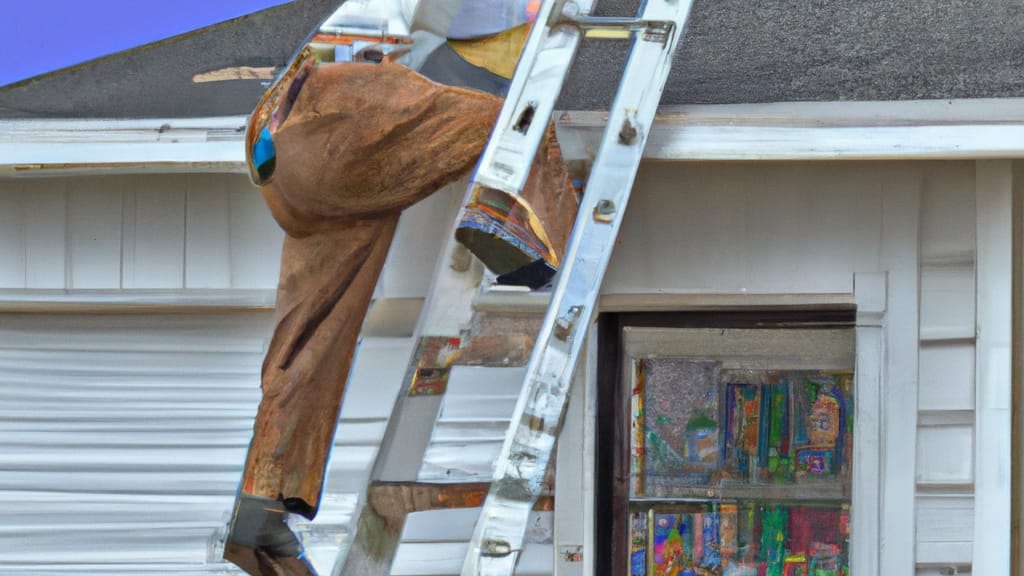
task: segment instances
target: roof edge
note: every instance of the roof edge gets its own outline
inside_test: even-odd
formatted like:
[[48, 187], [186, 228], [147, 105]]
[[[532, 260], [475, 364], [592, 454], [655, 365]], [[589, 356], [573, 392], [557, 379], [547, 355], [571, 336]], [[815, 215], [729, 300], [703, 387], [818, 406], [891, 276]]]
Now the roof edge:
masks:
[[[653, 160], [779, 160], [1024, 158], [1024, 98], [1001, 99], [877, 102], [791, 102], [767, 104], [705, 105], [660, 108], [643, 157]], [[108, 120], [91, 119], [0, 120], [0, 177], [73, 175], [83, 173], [140, 173], [199, 172], [246, 173], [244, 145], [245, 116], [205, 118]], [[586, 159], [596, 153], [607, 112], [563, 111], [555, 116], [565, 159]]]
[[89, 67], [102, 62], [112, 61], [127, 55], [142, 53], [162, 46], [175, 43], [185, 39], [232, 26], [256, 18], [261, 17], [273, 11], [283, 10], [287, 2], [244, 14], [205, 26], [176, 34], [107, 54], [32, 76], [6, 84], [0, 86], [0, 93], [6, 91], [24, 87], [49, 78], [55, 77]]
[[[1024, 158], [1024, 98], [853, 102], [786, 102], [765, 104], [699, 105], [661, 108], [644, 153], [646, 160], [703, 161], [859, 160], [895, 160]], [[562, 112], [557, 118], [558, 135], [566, 160], [584, 160], [595, 157], [607, 112]]]

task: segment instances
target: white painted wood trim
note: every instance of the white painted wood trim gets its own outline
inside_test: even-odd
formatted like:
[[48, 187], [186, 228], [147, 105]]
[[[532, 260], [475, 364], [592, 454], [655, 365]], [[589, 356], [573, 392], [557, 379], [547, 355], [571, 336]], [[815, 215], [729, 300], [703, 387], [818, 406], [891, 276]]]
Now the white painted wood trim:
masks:
[[1024, 98], [985, 98], [981, 99], [871, 101], [782, 102], [747, 104], [661, 106], [658, 112], [660, 118], [686, 117], [693, 123], [770, 124], [805, 125], [810, 126], [825, 125], [872, 126], [1014, 123], [1024, 122]]
[[[1023, 158], [1024, 152], [1024, 98], [888, 102], [822, 102], [662, 107], [645, 152], [646, 159], [681, 160], [939, 159], [964, 158]], [[246, 172], [243, 145], [245, 116], [217, 118], [113, 120], [88, 119], [0, 121], [0, 177], [91, 173]], [[568, 159], [587, 158], [597, 147], [606, 112], [561, 112], [557, 123], [564, 156]]]
[[855, 295], [858, 307], [856, 326], [856, 343], [854, 444], [851, 517], [851, 571], [855, 576], [879, 574], [881, 502], [881, 392], [883, 379], [885, 332], [883, 323], [886, 303], [886, 274], [855, 274]]
[[224, 116], [220, 117], [119, 119], [56, 119], [0, 120], [0, 142], [19, 141], [32, 141], [40, 143], [54, 143], [78, 141], [83, 142], [96, 141], [139, 142], [148, 140], [155, 141], [158, 135], [163, 140], [187, 138], [193, 140], [206, 138], [210, 132], [222, 133], [229, 132], [239, 133], [243, 138], [247, 116]]
[[191, 310], [266, 309], [275, 308], [276, 290], [256, 290], [236, 289], [214, 290], [129, 290], [111, 289], [107, 290], [0, 290], [0, 313], [79, 313], [170, 312]]
[[[683, 122], [656, 124], [651, 133], [644, 154], [646, 160], [739, 161], [818, 160], [937, 160], [989, 158], [1024, 158], [1024, 125], [995, 125], [979, 124], [948, 126], [816, 126], [756, 125], [694, 125]], [[559, 139], [568, 160], [589, 158], [596, 151], [602, 128], [596, 126], [572, 125], [559, 128]]]
[[712, 293], [685, 293], [605, 294], [600, 297], [600, 309], [604, 312], [642, 312], [743, 309], [753, 307], [831, 307], [855, 304], [853, 296], [848, 293], [753, 293], [744, 291], [733, 293], [722, 292]]
[[[652, 160], [827, 160], [997, 158], [1024, 158], [1024, 99], [957, 100], [889, 102], [822, 102], [727, 105], [699, 105], [661, 108], [645, 151], [645, 158]], [[584, 159], [593, 156], [605, 121], [606, 112], [563, 112], [558, 119], [558, 133], [564, 156], [569, 159]]]
[[[851, 566], [855, 576], [879, 574], [881, 499], [881, 396], [886, 354], [885, 320], [887, 300], [887, 275], [883, 273], [861, 273], [855, 275], [855, 294], [778, 294], [756, 295], [734, 294], [701, 294], [667, 295], [661, 300], [655, 295], [639, 295], [635, 302], [644, 304], [643, 310], [690, 310], [791, 305], [798, 306], [857, 304], [856, 337], [856, 387], [852, 514], [852, 551]], [[597, 370], [597, 346], [587, 346], [586, 411], [583, 424], [583, 485], [584, 497], [583, 520], [584, 540], [583, 575], [595, 574], [594, 556], [595, 512], [593, 476], [597, 410], [596, 402]], [[611, 301], [616, 305], [610, 310], [605, 308], [606, 296], [601, 298], [601, 311], [627, 312], [635, 310], [623, 305], [633, 300]], [[588, 343], [597, 342], [596, 328], [591, 328]], [[909, 550], [913, 550], [912, 532]], [[909, 480], [913, 482], [912, 467]]]
[[[798, 306], [802, 307], [851, 305], [855, 302], [850, 294], [838, 293], [799, 294], [793, 293], [752, 293], [748, 292], [726, 293], [677, 292], [670, 293], [602, 294], [599, 300], [599, 309], [603, 312], [648, 312], [727, 309], [741, 309], [747, 307], [758, 307]], [[475, 311], [485, 313], [543, 315], [550, 297], [550, 293], [510, 290], [500, 287], [482, 290], [474, 296], [473, 306]]]
[[137, 173], [202, 172], [246, 173], [244, 142], [245, 116], [197, 119], [82, 120], [56, 120], [0, 121], [0, 177], [46, 176], [106, 173]]
[[857, 364], [855, 369], [856, 379], [856, 392], [853, 479], [851, 513], [851, 571], [855, 575], [879, 574], [880, 538], [880, 484], [880, 391], [882, 378], [884, 331], [880, 326], [861, 325], [859, 319], [856, 331]]
[[979, 161], [976, 166], [977, 263], [976, 311], [977, 317], [976, 367], [975, 482], [975, 522], [973, 567], [976, 574], [1008, 574], [1010, 570], [1010, 463], [1011, 344], [1012, 330], [1012, 164], [1005, 161]]
[[587, 340], [583, 402], [585, 403], [583, 421], [582, 463], [583, 467], [583, 511], [582, 516], [583, 548], [583, 562], [582, 575], [593, 576], [596, 571], [595, 557], [596, 553], [595, 537], [597, 528], [595, 523], [596, 513], [595, 506], [596, 488], [595, 484], [596, 466], [596, 441], [597, 421], [598, 337], [597, 324], [593, 323], [589, 331]]
[[881, 496], [879, 567], [877, 573], [889, 576], [911, 576], [915, 570], [916, 526], [915, 479], [918, 396], [919, 324], [919, 235], [921, 179], [912, 173], [893, 177], [890, 185], [884, 190], [881, 265], [887, 273], [886, 310], [884, 321], [884, 356], [880, 403], [881, 431]]
[[1011, 383], [1012, 389], [1011, 410], [1011, 576], [1024, 576], [1024, 531], [1020, 530], [1024, 518], [1024, 455], [1024, 414], [1022, 410], [1024, 387], [1024, 162], [1015, 162], [1013, 169], [1013, 244], [1012, 248], [1013, 264], [1013, 303], [1012, 366]]
[[241, 142], [208, 142], [204, 143], [98, 144], [20, 144], [0, 143], [0, 158], [4, 159], [0, 167], [0, 177], [63, 176], [72, 176], [84, 174], [112, 174], [189, 173], [246, 173], [244, 149]]
[[584, 420], [589, 413], [587, 387], [594, 371], [589, 364], [592, 357], [597, 358], [590, 351], [596, 344], [594, 325], [588, 332], [588, 337], [581, 355], [584, 360], [577, 365], [572, 382], [566, 413], [557, 442], [555, 468], [555, 495], [553, 557], [554, 576], [583, 576], [583, 562], [568, 562], [562, 552], [569, 548], [586, 546], [586, 511], [592, 501], [593, 455], [588, 449], [584, 436], [586, 426]]

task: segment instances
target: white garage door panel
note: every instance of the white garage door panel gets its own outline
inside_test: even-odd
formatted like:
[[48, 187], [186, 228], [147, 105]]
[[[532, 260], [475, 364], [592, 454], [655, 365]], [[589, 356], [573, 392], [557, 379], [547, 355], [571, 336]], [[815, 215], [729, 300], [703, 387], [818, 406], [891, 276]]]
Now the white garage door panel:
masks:
[[223, 526], [234, 497], [259, 395], [259, 373], [265, 341], [272, 327], [272, 311], [225, 315], [135, 316], [0, 315], [0, 567], [2, 573], [49, 568], [55, 573], [74, 573], [73, 564], [168, 563], [201, 567], [207, 562], [207, 541]]
[[[209, 561], [211, 539], [224, 528], [237, 488], [259, 398], [260, 367], [273, 324], [272, 310], [225, 314], [125, 315], [0, 315], [0, 574], [240, 574], [233, 566]], [[348, 530], [357, 496], [338, 489], [361, 490], [386, 425], [386, 418], [411, 349], [410, 339], [371, 339], [361, 344], [346, 410], [339, 425], [322, 511], [315, 523], [298, 522], [303, 534], [325, 529], [336, 538]], [[329, 566], [338, 550], [337, 543], [322, 550], [309, 550]], [[381, 365], [399, 367], [382, 375]]]

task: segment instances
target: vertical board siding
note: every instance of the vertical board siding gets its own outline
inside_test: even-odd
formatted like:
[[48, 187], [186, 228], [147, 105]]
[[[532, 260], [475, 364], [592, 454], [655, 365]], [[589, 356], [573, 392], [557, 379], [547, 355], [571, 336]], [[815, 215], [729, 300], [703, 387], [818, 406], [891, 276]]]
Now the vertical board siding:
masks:
[[185, 175], [111, 176], [0, 181], [0, 289], [142, 290], [223, 289], [272, 289], [276, 287], [283, 233], [270, 216], [258, 192], [243, 175]]
[[206, 176], [188, 175], [186, 182], [185, 248], [185, 289], [222, 289], [231, 287], [229, 208], [228, 196], [230, 188], [238, 183], [230, 175], [214, 175]]
[[923, 263], [958, 261], [973, 265], [975, 249], [974, 197], [975, 181], [973, 162], [928, 162], [924, 173], [925, 183], [922, 195], [921, 218], [921, 257]]
[[912, 552], [916, 543], [914, 463], [916, 456], [919, 326], [919, 286], [921, 175], [919, 171], [890, 172], [884, 185], [880, 266], [888, 273], [884, 376], [881, 391], [881, 499], [882, 505], [879, 540], [880, 554], [879, 573], [894, 576], [909, 576], [915, 569]]
[[[82, 177], [0, 181], [0, 289], [157, 289], [161, 290], [276, 289], [283, 233], [271, 217], [259, 193], [244, 175], [210, 174]], [[378, 288], [377, 297], [421, 298], [429, 291], [434, 265], [447, 240], [449, 226], [463, 188], [451, 186], [409, 210], [403, 216]]]
[[644, 163], [635, 184], [640, 192], [631, 200], [602, 290], [604, 294], [646, 293], [653, 289], [667, 293], [703, 292], [726, 293], [852, 293], [853, 271], [877, 271], [881, 237], [882, 186], [892, 174], [906, 166], [825, 164], [691, 164]]
[[24, 200], [20, 182], [9, 180], [0, 180], [0, 288], [24, 288], [26, 281], [26, 262]]
[[115, 289], [121, 287], [123, 206], [125, 194], [124, 185], [129, 177], [97, 177], [78, 180], [68, 197], [67, 219], [69, 262], [68, 289]]
[[245, 188], [232, 188], [228, 195], [229, 213], [230, 278], [232, 287], [239, 287], [276, 289], [280, 266], [280, 255], [283, 233], [273, 220], [259, 192], [253, 186]]
[[459, 207], [465, 187], [461, 182], [444, 188], [425, 200], [409, 208], [403, 213], [377, 287], [378, 291], [377, 298], [412, 298], [424, 296], [429, 290], [437, 260], [446, 243], [454, 216]]
[[[123, 281], [122, 287], [128, 289], [180, 289], [184, 287], [184, 268], [186, 177], [179, 175], [169, 175], [158, 179], [134, 179], [134, 210], [128, 212], [126, 219], [130, 218], [133, 222], [131, 235], [126, 233]], [[132, 257], [128, 257], [130, 248]]]
[[[241, 574], [217, 558], [215, 542], [223, 533], [238, 484], [259, 397], [259, 371], [273, 321], [272, 311], [239, 314], [150, 316], [0, 315], [0, 574]], [[403, 371], [396, 358], [406, 359], [411, 349], [411, 339], [368, 339], [361, 343], [350, 385], [352, 402], [346, 404], [338, 428], [321, 512], [315, 521], [294, 523], [315, 563], [327, 573], [347, 540], [355, 508], [387, 420], [364, 417], [365, 403], [375, 396], [383, 404], [397, 392]]]
[[65, 287], [66, 277], [66, 187], [63, 182], [51, 182], [44, 180], [26, 180], [22, 185], [25, 225], [25, 276], [25, 288], [34, 289], [59, 289]]

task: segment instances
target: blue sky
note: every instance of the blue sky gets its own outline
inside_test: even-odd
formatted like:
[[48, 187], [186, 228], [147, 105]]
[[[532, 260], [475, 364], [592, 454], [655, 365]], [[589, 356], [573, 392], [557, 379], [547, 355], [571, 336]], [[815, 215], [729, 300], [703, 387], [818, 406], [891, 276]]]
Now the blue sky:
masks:
[[3, 0], [0, 16], [0, 86], [130, 48], [169, 37], [287, 2], [286, 0]]

